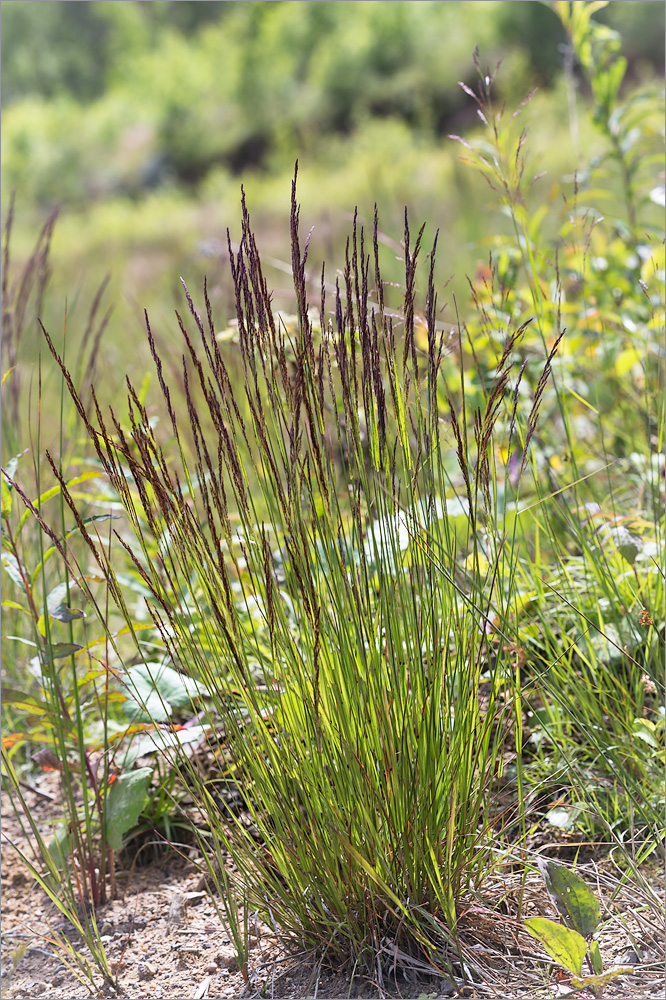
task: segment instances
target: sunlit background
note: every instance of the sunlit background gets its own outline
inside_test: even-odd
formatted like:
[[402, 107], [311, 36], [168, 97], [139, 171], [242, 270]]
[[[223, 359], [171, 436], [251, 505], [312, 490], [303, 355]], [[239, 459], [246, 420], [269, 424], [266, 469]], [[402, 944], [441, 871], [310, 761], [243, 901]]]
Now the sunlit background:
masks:
[[[324, 259], [330, 276], [344, 264], [344, 243], [356, 205], [362, 222], [371, 223], [375, 201], [386, 242], [399, 253], [406, 205], [413, 228], [426, 221], [428, 239], [440, 228], [439, 278], [450, 279], [448, 302], [467, 295], [466, 276], [484, 265], [490, 249], [488, 233], [503, 230], [497, 200], [483, 180], [459, 162], [462, 149], [449, 134], [468, 135], [481, 128], [473, 101], [458, 84], [475, 87], [474, 47], [478, 45], [481, 70], [498, 68], [495, 100], [515, 108], [534, 87], [539, 89], [525, 111], [530, 170], [548, 173], [535, 184], [534, 197], [552, 203], [580, 163], [588, 161], [600, 141], [590, 120], [587, 86], [570, 63], [561, 24], [547, 3], [534, 2], [140, 2], [33, 2], [6, 0], [2, 5], [2, 209], [5, 222], [12, 191], [16, 193], [11, 253], [15, 265], [25, 260], [50, 212], [61, 207], [53, 241], [51, 292], [43, 307], [45, 323], [61, 332], [66, 301], [70, 330], [83, 329], [92, 297], [106, 274], [111, 276], [103, 301], [114, 306], [104, 342], [109, 380], [147, 362], [141, 347], [144, 306], [159, 336], [177, 343], [173, 309], [182, 305], [181, 275], [197, 293], [206, 274], [220, 325], [234, 314], [225, 258], [227, 235], [238, 238], [242, 183], [278, 304], [289, 304], [289, 199], [295, 159], [299, 160], [298, 192], [303, 229], [313, 227], [310, 268], [317, 281]], [[629, 64], [626, 88], [664, 76], [664, 4], [616, 0], [594, 16], [620, 33]], [[37, 352], [37, 333], [25, 350]]]

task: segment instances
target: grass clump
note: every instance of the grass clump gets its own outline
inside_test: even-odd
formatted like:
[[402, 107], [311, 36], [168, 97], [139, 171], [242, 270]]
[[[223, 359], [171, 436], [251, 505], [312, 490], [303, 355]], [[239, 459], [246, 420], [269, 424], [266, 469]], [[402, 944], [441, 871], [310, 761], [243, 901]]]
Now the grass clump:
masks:
[[[136, 541], [123, 543], [152, 595], [151, 610], [169, 662], [206, 685], [228, 771], [252, 817], [252, 830], [239, 820], [228, 828], [216, 814], [215, 794], [188, 769], [201, 808], [237, 869], [230, 887], [287, 933], [380, 977], [399, 966], [445, 970], [456, 955], [457, 910], [469, 887], [481, 885], [503, 816], [490, 789], [505, 769], [505, 735], [515, 707], [511, 655], [502, 647], [490, 654], [489, 625], [501, 632], [512, 601], [514, 567], [510, 552], [482, 554], [477, 526], [492, 517], [490, 456], [498, 432], [508, 444], [520, 433], [513, 351], [524, 329], [509, 332], [483, 411], [465, 412], [449, 397], [445, 414], [438, 405], [446, 335], [438, 326], [432, 247], [425, 312], [427, 346], [416, 347], [416, 276], [423, 229], [414, 244], [405, 225], [405, 292], [399, 319], [385, 302], [376, 229], [367, 254], [364, 230], [355, 228], [329, 317], [323, 284], [317, 319], [307, 298], [295, 188], [292, 193], [292, 260], [298, 315], [291, 331], [274, 315], [246, 208], [239, 253], [229, 252], [235, 287], [243, 381], [232, 380], [221, 350], [207, 299], [204, 321], [187, 294], [195, 335], [179, 316], [186, 349], [183, 356], [184, 420], [166, 382], [155, 342], [147, 327], [179, 460], [159, 446], [147, 411], [130, 385], [130, 436], [97, 408], [95, 425], [79, 407], [101, 464], [130, 514]], [[538, 398], [527, 417], [528, 434], [535, 426]], [[447, 504], [466, 522], [457, 532]], [[454, 466], [464, 487], [456, 493]]]

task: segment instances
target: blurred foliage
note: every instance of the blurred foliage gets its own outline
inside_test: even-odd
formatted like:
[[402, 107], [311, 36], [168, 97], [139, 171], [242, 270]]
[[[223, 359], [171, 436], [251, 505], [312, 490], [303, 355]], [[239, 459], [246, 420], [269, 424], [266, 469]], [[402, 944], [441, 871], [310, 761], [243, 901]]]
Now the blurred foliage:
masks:
[[[478, 43], [487, 50], [493, 44], [495, 4], [479, 3], [476, 18], [463, 17], [458, 6], [428, 2], [417, 5], [371, 3], [354, 5], [353, 17], [348, 3], [260, 3], [196, 4], [216, 16], [191, 36], [176, 23], [175, 12], [192, 4], [127, 3], [60, 3], [38, 27], [42, 10], [36, 3], [9, 3], [3, 28], [3, 93], [10, 106], [3, 124], [8, 149], [4, 167], [9, 184], [20, 182], [38, 200], [79, 200], [123, 190], [130, 193], [176, 178], [189, 183], [200, 180], [215, 163], [238, 169], [268, 162], [269, 156], [301, 149], [318, 135], [349, 130], [367, 116], [397, 115], [414, 126], [441, 130], [450, 114], [464, 103], [455, 86], [458, 77], [470, 74], [472, 48]], [[130, 158], [128, 169], [114, 169], [114, 149]], [[64, 190], [58, 185], [64, 168], [69, 182]], [[59, 61], [44, 59], [44, 52], [56, 53]], [[77, 43], [59, 39], [59, 31]], [[457, 55], [442, 59], [443, 50]], [[30, 64], [40, 68], [30, 77]]]
[[[529, 56], [530, 68], [538, 86], [552, 86], [562, 66], [563, 49], [566, 39], [562, 25], [554, 19], [548, 3], [533, 2], [517, 3], [497, 4], [501, 10], [498, 16], [499, 37], [503, 43], [524, 48]], [[595, 12], [595, 20], [618, 32], [622, 36], [623, 50], [635, 76], [646, 70], [656, 75], [662, 75], [664, 66], [664, 7], [649, 0], [635, 0], [631, 2], [616, 1]]]
[[[11, 253], [25, 262], [49, 210], [65, 205], [53, 239], [51, 263], [60, 285], [44, 304], [47, 327], [62, 327], [65, 296], [72, 331], [79, 325], [78, 297], [92, 297], [107, 273], [112, 273], [105, 299], [115, 306], [104, 348], [110, 395], [128, 364], [143, 370], [147, 359], [135, 346], [142, 338], [142, 309], [147, 306], [158, 331], [169, 337], [171, 311], [181, 296], [180, 275], [196, 288], [207, 273], [211, 297], [223, 324], [234, 301], [224, 277], [227, 225], [236, 218], [241, 176], [280, 307], [287, 307], [291, 293], [285, 286], [284, 196], [298, 155], [304, 224], [315, 226], [310, 256], [315, 283], [323, 260], [341, 259], [349, 216], [357, 204], [361, 221], [369, 221], [377, 201], [385, 234], [395, 239], [402, 230], [404, 209], [448, 235], [439, 245], [438, 280], [451, 279], [448, 318], [453, 321], [452, 293], [461, 301], [467, 293], [467, 281], [491, 249], [484, 211], [495, 211], [490, 188], [460, 165], [448, 132], [470, 135], [481, 123], [456, 81], [475, 81], [472, 52], [478, 44], [484, 68], [502, 59], [499, 98], [515, 107], [536, 82], [542, 88], [528, 108], [532, 172], [539, 173], [546, 158], [550, 177], [534, 187], [533, 199], [551, 201], [557, 178], [574, 173], [571, 165], [608, 152], [587, 116], [589, 84], [574, 62], [571, 77], [563, 73], [565, 32], [549, 3], [309, 3], [61, 2], [54, 4], [9, 0], [2, 5], [2, 204], [5, 218], [10, 190], [18, 192]], [[612, 24], [630, 20], [627, 80], [652, 80], [660, 70], [663, 5], [618, 0], [596, 13]], [[611, 199], [631, 191], [612, 162], [605, 185]], [[34, 363], [40, 342], [38, 331], [26, 333], [23, 360]], [[510, 235], [510, 220], [495, 214], [492, 236]], [[579, 139], [573, 141], [572, 104], [578, 93]], [[634, 149], [637, 164], [657, 174], [659, 167]], [[386, 281], [400, 280], [396, 260], [385, 266]], [[591, 192], [595, 185], [579, 174], [579, 184]]]
[[[254, 166], [292, 165], [295, 151], [304, 152], [321, 136], [349, 131], [373, 118], [397, 117], [424, 135], [443, 135], [466, 106], [456, 80], [473, 80], [472, 49], [478, 44], [488, 62], [505, 59], [503, 86], [512, 100], [534, 79], [541, 85], [552, 85], [562, 61], [563, 30], [546, 4], [478, 2], [474, 4], [350, 2], [160, 3], [129, 0], [48, 4], [11, 0], [3, 5], [2, 66], [4, 173], [7, 186], [21, 185], [22, 193], [43, 203], [83, 201], [120, 192], [132, 195], [170, 181], [197, 183], [217, 164], [235, 171]], [[660, 49], [653, 42], [664, 16], [661, 4], [631, 3], [635, 58], [660, 70]], [[624, 21], [625, 2], [616, 2], [607, 18]]]
[[35, 96], [50, 98], [67, 93], [82, 103], [100, 97], [107, 86], [115, 58], [123, 51], [153, 43], [160, 31], [167, 27], [191, 35], [201, 24], [219, 17], [220, 4], [215, 2], [131, 3], [78, 2], [71, 0], [46, 5], [22, 0], [7, 0], [2, 7], [2, 107], [26, 97]]

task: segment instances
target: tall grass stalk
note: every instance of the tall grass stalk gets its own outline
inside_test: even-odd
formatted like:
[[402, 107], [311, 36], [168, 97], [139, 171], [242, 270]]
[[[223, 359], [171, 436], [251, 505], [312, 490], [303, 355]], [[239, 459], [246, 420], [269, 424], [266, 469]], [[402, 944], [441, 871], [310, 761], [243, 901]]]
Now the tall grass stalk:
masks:
[[[445, 338], [438, 324], [431, 249], [425, 308], [426, 341], [416, 343], [416, 279], [423, 229], [413, 243], [405, 221], [405, 284], [400, 323], [387, 307], [380, 269], [377, 224], [368, 251], [364, 230], [354, 227], [330, 316], [323, 283], [317, 324], [305, 290], [306, 243], [302, 248], [294, 181], [291, 232], [293, 273], [298, 319], [293, 338], [275, 316], [245, 202], [239, 252], [230, 251], [244, 381], [233, 382], [218, 342], [207, 294], [203, 319], [186, 289], [193, 335], [182, 317], [185, 416], [179, 411], [147, 319], [148, 337], [179, 458], [160, 448], [147, 410], [129, 384], [129, 434], [113, 411], [108, 421], [96, 404], [94, 425], [47, 334], [101, 463], [129, 513], [136, 541], [121, 541], [152, 594], [151, 615], [174, 665], [202, 681], [212, 697], [219, 751], [252, 819], [252, 831], [237, 817], [222, 817], [209, 790], [186, 759], [178, 761], [205, 818], [235, 865], [227, 886], [287, 935], [378, 977], [419, 961], [435, 972], [455, 962], [462, 977], [470, 973], [456, 940], [458, 912], [470, 888], [482, 886], [503, 821], [492, 790], [505, 765], [505, 737], [516, 694], [511, 653], [492, 636], [508, 632], [515, 585], [515, 555], [483, 528], [492, 521], [495, 434], [509, 440], [521, 418], [511, 383], [513, 354], [523, 330], [509, 331], [482, 411], [461, 412], [440, 374]], [[67, 501], [65, 482], [51, 459]], [[538, 399], [527, 425], [536, 422]]]

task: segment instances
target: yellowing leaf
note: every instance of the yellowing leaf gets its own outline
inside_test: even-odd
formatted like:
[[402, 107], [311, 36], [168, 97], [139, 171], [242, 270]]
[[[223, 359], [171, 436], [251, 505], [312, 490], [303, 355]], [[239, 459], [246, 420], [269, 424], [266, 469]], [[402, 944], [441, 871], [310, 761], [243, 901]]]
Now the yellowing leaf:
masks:
[[594, 989], [599, 996], [602, 991], [611, 981], [619, 976], [632, 974], [635, 970], [630, 967], [615, 967], [599, 975], [591, 975], [580, 978], [574, 976], [571, 981], [572, 986], [577, 989]]
[[[479, 576], [484, 576], [487, 572], [490, 566], [490, 563], [483, 553], [478, 552], [478, 570]], [[471, 553], [466, 559], [464, 564], [466, 569], [471, 572], [475, 572], [477, 568], [477, 562], [475, 559], [475, 554]]]
[[13, 733], [6, 736], [2, 737], [2, 746], [7, 749], [9, 749], [22, 740], [27, 740], [31, 737], [26, 733], [18, 732], [17, 733]]
[[544, 918], [531, 918], [525, 921], [525, 926], [529, 933], [539, 941], [551, 958], [568, 971], [577, 976], [581, 975], [582, 965], [587, 949], [587, 942], [578, 932], [555, 922]]
[[[666, 267], [665, 260], [665, 247], [663, 243], [655, 247], [649, 257], [644, 262], [641, 269], [641, 278], [646, 283], [656, 274], [663, 273]], [[663, 186], [661, 190], [663, 198]]]
[[628, 373], [635, 365], [641, 361], [643, 354], [634, 347], [624, 349], [619, 353], [615, 359], [614, 366], [615, 373], [620, 377]]
[[30, 612], [17, 602], [9, 600], [2, 601], [1, 606], [5, 608], [9, 608], [17, 610], [22, 612], [22, 613], [30, 615]]

